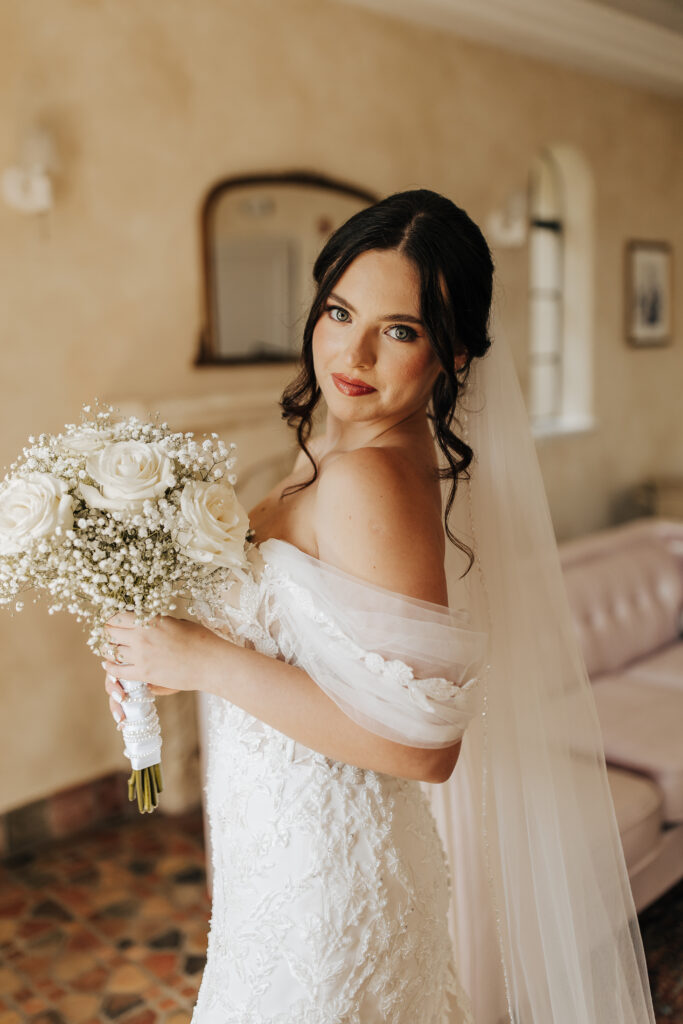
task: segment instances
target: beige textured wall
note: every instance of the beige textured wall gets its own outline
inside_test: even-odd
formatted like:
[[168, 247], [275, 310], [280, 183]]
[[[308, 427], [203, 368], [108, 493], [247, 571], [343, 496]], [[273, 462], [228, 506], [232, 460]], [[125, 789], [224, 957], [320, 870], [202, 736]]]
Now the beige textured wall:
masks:
[[[0, 205], [0, 283], [2, 302], [0, 466], [8, 464], [29, 433], [60, 428], [90, 398], [154, 400], [284, 383], [287, 371], [257, 369], [197, 370], [192, 365], [201, 318], [198, 212], [203, 193], [215, 179], [239, 172], [302, 168], [329, 173], [383, 193], [422, 185], [447, 193], [478, 221], [524, 179], [534, 154], [547, 141], [578, 146], [594, 170], [597, 186], [596, 397], [599, 428], [594, 434], [544, 442], [539, 447], [558, 537], [571, 536], [608, 522], [614, 494], [652, 471], [682, 471], [683, 427], [679, 408], [683, 362], [681, 338], [671, 348], [642, 352], [627, 347], [621, 336], [622, 245], [628, 237], [668, 238], [681, 253], [681, 103], [433, 31], [321, 0], [194, 0], [136, 0], [51, 0], [0, 4], [0, 168], [15, 162], [20, 133], [35, 118], [54, 129], [63, 163], [54, 213], [41, 225]], [[0, 615], [0, 812], [125, 764], [104, 698], [100, 672], [75, 623], [30, 608], [20, 616]], [[526, 251], [498, 252], [498, 318], [521, 353], [525, 334]], [[683, 323], [679, 286], [674, 323]]]

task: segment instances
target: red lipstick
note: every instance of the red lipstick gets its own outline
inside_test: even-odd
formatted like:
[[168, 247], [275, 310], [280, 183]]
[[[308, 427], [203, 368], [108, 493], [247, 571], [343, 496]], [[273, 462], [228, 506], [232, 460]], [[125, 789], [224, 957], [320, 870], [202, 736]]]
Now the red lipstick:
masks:
[[356, 396], [365, 395], [375, 391], [375, 388], [358, 379], [353, 378], [349, 378], [341, 374], [332, 374], [332, 378], [338, 389], [343, 393], [350, 396]]

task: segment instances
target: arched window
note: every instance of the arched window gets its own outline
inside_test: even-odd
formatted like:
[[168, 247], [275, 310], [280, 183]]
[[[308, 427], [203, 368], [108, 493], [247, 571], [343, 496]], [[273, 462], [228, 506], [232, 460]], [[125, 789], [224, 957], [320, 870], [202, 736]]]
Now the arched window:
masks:
[[562, 410], [563, 335], [563, 314], [564, 292], [563, 257], [564, 244], [562, 182], [551, 153], [545, 151], [534, 162], [529, 177], [529, 333], [528, 411], [534, 423], [541, 425], [560, 418]]
[[529, 251], [529, 316], [527, 404], [535, 436], [583, 431], [594, 427], [593, 402], [594, 206], [594, 188], [592, 174], [583, 156], [571, 146], [551, 145], [544, 148], [531, 166], [528, 184]]

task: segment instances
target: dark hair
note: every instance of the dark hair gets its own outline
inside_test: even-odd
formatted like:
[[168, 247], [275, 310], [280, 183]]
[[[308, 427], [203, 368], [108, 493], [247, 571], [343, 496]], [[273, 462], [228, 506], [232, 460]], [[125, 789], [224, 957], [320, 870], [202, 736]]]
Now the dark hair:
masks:
[[[449, 465], [436, 470], [439, 478], [452, 480], [443, 521], [448, 538], [469, 556], [468, 572], [473, 562], [472, 550], [454, 536], [447, 523], [460, 475], [469, 478], [468, 468], [474, 453], [470, 446], [452, 430], [458, 392], [466, 383], [472, 358], [484, 356], [491, 343], [488, 332], [494, 269], [492, 256], [483, 234], [466, 212], [447, 198], [426, 188], [397, 192], [354, 214], [331, 235], [316, 259], [312, 273], [318, 288], [304, 328], [300, 372], [280, 396], [282, 415], [296, 431], [299, 444], [315, 468], [310, 480], [284, 488], [281, 496], [311, 485], [317, 477], [317, 466], [306, 444], [312, 429], [312, 415], [322, 393], [314, 374], [312, 346], [313, 330], [339, 277], [360, 253], [372, 250], [396, 250], [412, 261], [420, 276], [420, 313], [430, 343], [442, 366], [432, 390], [430, 411], [426, 414], [433, 424], [435, 438]], [[456, 371], [454, 357], [465, 352], [465, 364]]]

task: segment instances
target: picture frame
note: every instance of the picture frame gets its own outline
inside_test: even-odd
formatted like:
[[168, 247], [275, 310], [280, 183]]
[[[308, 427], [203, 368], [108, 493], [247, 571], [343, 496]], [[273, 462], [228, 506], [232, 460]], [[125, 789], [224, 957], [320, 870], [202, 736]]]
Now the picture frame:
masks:
[[671, 343], [673, 335], [673, 259], [672, 248], [669, 242], [633, 239], [625, 244], [624, 275], [625, 279], [624, 300], [624, 329], [627, 342], [638, 347], [664, 346]]

